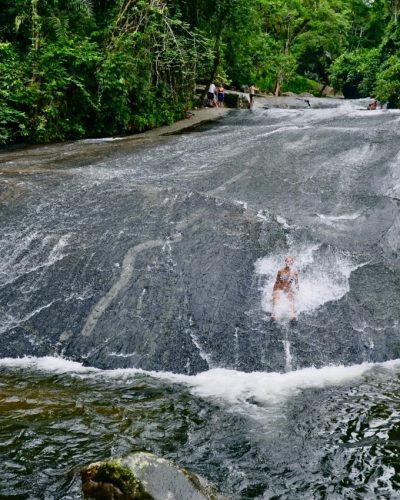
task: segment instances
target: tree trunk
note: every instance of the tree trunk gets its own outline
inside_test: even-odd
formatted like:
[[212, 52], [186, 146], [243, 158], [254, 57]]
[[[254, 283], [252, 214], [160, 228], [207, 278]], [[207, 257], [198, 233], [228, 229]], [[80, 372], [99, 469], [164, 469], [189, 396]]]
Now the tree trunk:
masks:
[[277, 98], [280, 94], [280, 82], [278, 78], [277, 79], [275, 85], [274, 94]]
[[397, 23], [398, 17], [399, 0], [392, 0], [392, 11], [395, 23]]
[[217, 72], [217, 70], [221, 60], [221, 47], [220, 49], [221, 44], [222, 34], [224, 25], [222, 16], [219, 17], [219, 22], [216, 34], [215, 45], [215, 55], [211, 72], [208, 84], [206, 87], [206, 91], [204, 95], [204, 99], [206, 98], [208, 89], [211, 83], [215, 83], [214, 82]]
[[38, 0], [31, 0], [32, 12], [32, 80], [33, 82], [37, 81], [37, 57], [40, 45], [40, 18], [38, 14]]
[[280, 95], [281, 91], [281, 86], [284, 79], [284, 72], [281, 70], [280, 70], [276, 78], [274, 92], [274, 94], [276, 97]]
[[[285, 78], [285, 71], [284, 69], [280, 69], [276, 78], [274, 93], [275, 96], [279, 96], [281, 92], [281, 86]], [[287, 56], [289, 53], [290, 40], [289, 33], [289, 28], [288, 31], [288, 36], [285, 42], [285, 46], [283, 52], [284, 56]]]

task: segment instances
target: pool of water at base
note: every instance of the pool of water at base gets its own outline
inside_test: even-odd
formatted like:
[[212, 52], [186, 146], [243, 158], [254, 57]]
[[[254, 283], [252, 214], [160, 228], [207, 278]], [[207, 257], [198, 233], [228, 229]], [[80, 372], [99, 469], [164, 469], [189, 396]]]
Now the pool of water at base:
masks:
[[11, 499], [80, 499], [80, 470], [83, 465], [96, 461], [125, 455], [138, 450], [149, 450], [208, 479], [229, 499], [364, 498], [398, 498], [400, 494], [400, 363], [396, 361], [378, 365], [368, 364], [349, 367], [328, 367], [281, 374], [261, 373], [248, 374], [227, 370], [215, 370], [194, 376], [142, 372], [133, 370], [97, 370], [51, 358], [29, 361], [3, 360], [0, 364], [0, 456], [2, 464], [0, 478], [0, 497]]

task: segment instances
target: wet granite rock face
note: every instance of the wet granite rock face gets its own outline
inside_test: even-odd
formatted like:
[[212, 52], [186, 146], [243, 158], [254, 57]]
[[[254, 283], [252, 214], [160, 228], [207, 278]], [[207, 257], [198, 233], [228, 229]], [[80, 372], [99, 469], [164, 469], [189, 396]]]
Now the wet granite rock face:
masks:
[[[18, 251], [15, 257], [10, 249], [8, 281], [0, 291], [0, 303], [7, 305], [0, 322], [2, 337], [0, 356], [29, 355], [43, 356], [58, 353], [89, 365], [107, 369], [133, 367], [151, 370], [162, 370], [191, 374], [206, 370], [211, 366], [235, 367], [240, 356], [239, 336], [249, 337], [254, 323], [247, 313], [260, 296], [253, 278], [254, 263], [261, 254], [259, 243], [260, 223], [255, 214], [237, 203], [220, 200], [210, 195], [141, 185], [120, 189], [120, 185], [106, 187], [108, 204], [97, 205], [92, 201], [103, 195], [98, 187], [73, 186], [67, 196], [61, 197], [52, 183], [47, 192], [56, 217], [63, 216], [56, 225], [41, 213], [34, 213], [33, 234], [29, 242], [16, 240], [14, 246]], [[27, 245], [26, 250], [20, 249], [22, 243]]]
[[249, 107], [249, 99], [248, 94], [237, 92], [229, 91], [225, 91], [225, 94], [224, 103], [226, 107], [236, 109], [248, 109]]
[[[109, 148], [101, 140], [87, 157], [88, 142], [50, 147], [50, 156], [38, 149], [24, 158], [9, 156], [7, 170], [2, 171], [0, 234], [0, 357], [61, 355], [99, 368], [135, 368], [193, 374], [215, 367], [252, 371], [280, 371], [304, 367], [392, 359], [400, 356], [398, 302], [399, 275], [398, 144], [397, 116], [387, 112], [368, 113], [361, 103], [347, 109], [342, 99], [325, 99], [293, 97], [259, 98], [256, 103], [269, 108], [250, 112], [235, 110], [215, 127], [198, 128], [191, 134], [161, 138], [155, 143], [134, 148], [125, 143]], [[286, 253], [307, 257], [308, 248], [315, 248], [310, 259], [318, 264], [321, 275], [334, 274], [343, 259], [352, 263], [343, 293], [326, 298], [300, 315], [296, 325], [271, 324], [265, 304], [273, 285], [266, 278], [254, 275], [257, 259], [278, 257], [273, 273]], [[315, 280], [312, 261], [302, 270], [301, 283], [308, 277], [309, 291], [322, 284], [322, 296], [327, 284]], [[42, 160], [62, 168], [31, 172], [31, 164], [41, 165]]]
[[219, 494], [214, 487], [201, 478], [186, 470], [178, 467], [174, 464], [153, 454], [145, 452], [138, 452], [123, 458], [109, 461], [93, 463], [83, 469], [81, 474], [82, 478], [82, 492], [85, 499], [102, 500], [216, 500], [224, 500], [224, 497]]
[[93, 319], [89, 328], [82, 324], [84, 335], [75, 336], [78, 346], [68, 342], [67, 352], [73, 355], [77, 347], [88, 352], [85, 363], [105, 368], [134, 366], [150, 370], [159, 369], [193, 374], [217, 365], [233, 366], [235, 362], [235, 336], [239, 329], [250, 334], [250, 325], [247, 313], [258, 292], [252, 278], [254, 262], [259, 256], [258, 238], [259, 225], [255, 217], [250, 216], [239, 205], [217, 202], [213, 198], [194, 194], [189, 197], [179, 195], [169, 216], [170, 234], [161, 234], [161, 238], [152, 238], [148, 247], [131, 246], [130, 260], [133, 265], [130, 276], [123, 282], [120, 290], [111, 298], [101, 314], [93, 315], [91, 311], [103, 306], [100, 302], [121, 279], [123, 269], [108, 290], [102, 290], [97, 301], [91, 301], [91, 308], [85, 316]]

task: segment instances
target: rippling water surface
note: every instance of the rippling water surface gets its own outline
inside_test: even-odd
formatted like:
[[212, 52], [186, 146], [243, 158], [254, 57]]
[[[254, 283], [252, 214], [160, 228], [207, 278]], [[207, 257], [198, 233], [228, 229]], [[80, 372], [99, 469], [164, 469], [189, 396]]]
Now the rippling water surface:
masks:
[[85, 368], [80, 365], [54, 358], [1, 361], [0, 410], [0, 451], [2, 460], [1, 493], [6, 498], [80, 498], [80, 469], [83, 464], [143, 449], [153, 451], [215, 482], [229, 498], [395, 498], [399, 487], [400, 385], [400, 364], [396, 362], [379, 365], [309, 369], [287, 374], [245, 373], [217, 369], [194, 377], [163, 373], [148, 374], [130, 370], [106, 371]]

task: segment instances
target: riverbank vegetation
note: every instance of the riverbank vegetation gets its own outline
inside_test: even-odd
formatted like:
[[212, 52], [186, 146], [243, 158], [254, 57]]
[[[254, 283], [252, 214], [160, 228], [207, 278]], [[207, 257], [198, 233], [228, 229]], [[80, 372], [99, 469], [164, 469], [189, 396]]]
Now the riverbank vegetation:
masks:
[[394, 107], [400, 107], [400, 55], [399, 0], [195, 0], [3, 0], [0, 12], [0, 144], [25, 141], [44, 142], [138, 132], [183, 118], [186, 108], [194, 105], [196, 82], [206, 84], [216, 80], [239, 89], [251, 82], [264, 91], [278, 95], [285, 91], [318, 93], [330, 84], [347, 97], [374, 96]]

